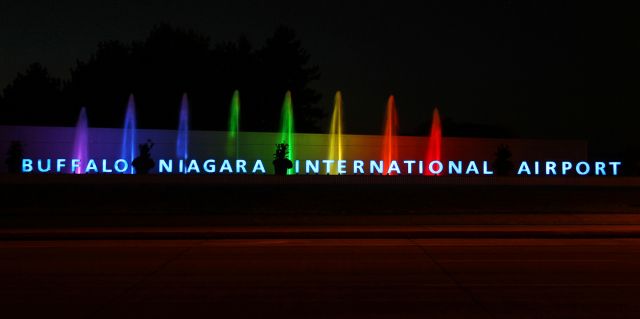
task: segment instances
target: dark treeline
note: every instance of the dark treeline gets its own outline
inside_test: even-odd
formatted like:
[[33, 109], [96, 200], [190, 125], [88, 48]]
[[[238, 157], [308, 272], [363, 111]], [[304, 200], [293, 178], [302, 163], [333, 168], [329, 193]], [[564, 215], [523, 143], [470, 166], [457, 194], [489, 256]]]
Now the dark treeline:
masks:
[[279, 125], [280, 111], [285, 92], [291, 89], [297, 130], [303, 132], [317, 132], [317, 123], [325, 114], [314, 105], [320, 100], [320, 94], [309, 87], [309, 83], [319, 78], [319, 68], [309, 64], [310, 57], [292, 29], [279, 26], [261, 47], [255, 47], [244, 37], [231, 41], [214, 43], [206, 36], [191, 30], [180, 29], [164, 24], [155, 27], [145, 40], [128, 43], [109, 41], [100, 43], [95, 53], [86, 60], [80, 60], [71, 69], [70, 78], [66, 81], [50, 76], [45, 67], [37, 63], [31, 65], [3, 90], [0, 99], [0, 125], [35, 125], [74, 126], [80, 107], [86, 107], [91, 127], [122, 127], [128, 95], [134, 94], [136, 101], [138, 126], [142, 128], [160, 128], [175, 129], [178, 124], [178, 114], [181, 95], [187, 92], [190, 104], [190, 122], [192, 129], [213, 130], [226, 130], [232, 93], [236, 89], [240, 91], [241, 103], [241, 130], [246, 131], [276, 131]]

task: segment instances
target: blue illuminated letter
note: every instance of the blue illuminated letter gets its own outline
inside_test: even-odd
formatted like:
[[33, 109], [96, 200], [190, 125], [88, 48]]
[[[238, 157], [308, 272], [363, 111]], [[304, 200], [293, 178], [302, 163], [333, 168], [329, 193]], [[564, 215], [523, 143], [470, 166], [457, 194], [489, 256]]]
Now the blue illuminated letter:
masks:
[[215, 162], [215, 160], [211, 159], [207, 159], [203, 164], [203, 170], [207, 173], [215, 173], [216, 169]]
[[66, 159], [57, 159], [56, 164], [56, 172], [61, 172], [61, 169], [65, 167], [66, 166], [65, 161], [66, 163]]
[[114, 164], [114, 168], [117, 173], [123, 173], [127, 171], [128, 169], [128, 164], [126, 160], [124, 159], [117, 159]]
[[355, 160], [353, 163], [353, 170], [354, 174], [364, 174], [364, 170], [363, 165], [364, 167], [364, 162], [361, 160]]
[[38, 159], [37, 163], [39, 173], [40, 172], [49, 172], [47, 171], [51, 170], [51, 159], [47, 159], [46, 161], [47, 165], [46, 168], [42, 167], [42, 160], [40, 159]]
[[[577, 163], [575, 167], [576, 171], [579, 175], [583, 176], [588, 174], [590, 170], [589, 164], [586, 162], [582, 161], [582, 162]], [[585, 167], [583, 168], [585, 169], [581, 169], [581, 166]]]
[[194, 159], [193, 159], [189, 162], [188, 169], [187, 167], [186, 173], [191, 173], [191, 171], [195, 171], [195, 173], [200, 173], [200, 170], [197, 161]]
[[465, 174], [469, 175], [472, 172], [478, 175], [480, 174], [476, 163], [474, 162], [476, 161], [470, 161], [466, 171]]
[[233, 173], [233, 170], [230, 164], [229, 160], [225, 159], [222, 164], [221, 166], [220, 173], [226, 172], [231, 173]]
[[518, 170], [517, 175], [522, 175], [522, 173], [526, 173], [527, 175], [531, 175], [531, 172], [529, 167], [526, 161], [523, 161], [520, 166]]
[[556, 163], [551, 161], [547, 161], [546, 163], [545, 172], [546, 175], [556, 175]]
[[22, 161], [22, 172], [25, 173], [32, 172], [33, 170], [33, 160], [24, 158]]
[[173, 160], [169, 160], [167, 161], [163, 159], [160, 159], [159, 162], [159, 173], [164, 173], [165, 171], [168, 173], [172, 173], [172, 168]]
[[388, 174], [386, 175], [391, 175], [389, 174], [393, 171], [397, 174], [401, 174], [401, 172], [398, 166], [398, 164], [396, 160], [392, 160], [388, 169], [386, 173]]
[[568, 171], [572, 168], [572, 163], [567, 161], [563, 161], [562, 164], [562, 175], [566, 175]]
[[490, 171], [488, 167], [489, 165], [488, 166], [488, 161], [483, 161], [483, 174], [486, 175], [493, 175], [493, 171]]
[[254, 165], [254, 167], [252, 171], [252, 173], [257, 173], [255, 172], [259, 171], [264, 174], [266, 171], [262, 162], [259, 158]]
[[346, 174], [346, 160], [339, 160], [337, 170], [338, 174]]
[[72, 159], [71, 162], [71, 172], [76, 172], [76, 171], [80, 166], [80, 160], [78, 159]]
[[[437, 175], [441, 173], [444, 169], [443, 163], [441, 161], [437, 161], [431, 161], [429, 164], [428, 168], [431, 173], [435, 175]], [[434, 169], [434, 165], [437, 164], [439, 168], [438, 170]]]
[[377, 162], [373, 160], [371, 160], [370, 163], [370, 174], [375, 174], [373, 173], [382, 174], [383, 172], [384, 161], [381, 161]]
[[92, 159], [88, 161], [87, 166], [85, 172], [86, 173], [92, 171], [96, 173], [98, 172], [98, 168], [96, 163], [95, 160]]
[[103, 159], [102, 162], [102, 169], [101, 173], [111, 173], [113, 172], [112, 169], [109, 169], [107, 164], [107, 160], [105, 159]]
[[334, 160], [322, 160], [323, 164], [325, 164], [325, 173], [328, 174], [330, 173], [331, 164], [334, 163]]
[[246, 161], [244, 160], [238, 160], [240, 159], [236, 160], [236, 173], [246, 173]]
[[609, 162], [609, 163], [612, 167], [612, 175], [616, 176], [618, 173], [618, 166], [622, 165], [621, 164], [621, 162]]
[[453, 173], [458, 174], [462, 174], [462, 161], [449, 161], [448, 163], [449, 167], [448, 171], [451, 176]]
[[309, 160], [306, 160], [305, 165], [305, 173], [308, 174], [311, 172], [315, 174], [318, 174], [319, 172], [319, 161], [317, 160], [313, 161]]
[[414, 160], [405, 160], [404, 163], [405, 164], [407, 165], [407, 174], [409, 174], [409, 175], [413, 173], [412, 170], [412, 166], [417, 162]]

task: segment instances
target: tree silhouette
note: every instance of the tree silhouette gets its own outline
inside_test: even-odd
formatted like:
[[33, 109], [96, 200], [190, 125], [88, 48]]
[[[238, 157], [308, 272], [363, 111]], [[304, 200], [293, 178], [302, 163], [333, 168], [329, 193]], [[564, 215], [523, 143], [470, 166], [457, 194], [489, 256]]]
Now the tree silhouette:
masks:
[[[256, 50], [243, 36], [234, 41], [212, 43], [208, 37], [192, 30], [178, 28], [163, 23], [153, 28], [145, 40], [128, 43], [109, 41], [100, 43], [96, 52], [86, 60], [80, 60], [72, 67], [70, 80], [61, 89], [61, 82], [48, 76], [44, 68], [29, 69], [26, 75], [19, 75], [11, 86], [7, 87], [6, 97], [2, 101], [2, 110], [30, 97], [37, 99], [45, 98], [50, 101], [47, 106], [57, 113], [64, 114], [65, 122], [50, 116], [43, 117], [47, 122], [33, 120], [33, 113], [18, 108], [10, 117], [4, 117], [6, 124], [39, 125], [71, 125], [80, 106], [85, 106], [91, 115], [91, 124], [97, 127], [122, 127], [127, 99], [132, 92], [136, 99], [138, 127], [176, 129], [178, 122], [179, 103], [183, 92], [189, 94], [192, 129], [215, 130], [227, 130], [230, 100], [234, 90], [239, 89], [242, 101], [241, 126], [244, 131], [274, 131], [278, 128], [283, 97], [287, 90], [292, 90], [297, 130], [304, 132], [318, 131], [316, 124], [322, 117], [324, 112], [314, 107], [321, 96], [308, 85], [319, 77], [318, 66], [308, 66], [310, 58], [292, 29], [280, 26], [263, 46]], [[33, 94], [45, 90], [45, 86], [51, 89], [48, 94]], [[46, 105], [41, 100], [27, 105]], [[22, 79], [28, 76], [29, 82]]]
[[24, 157], [23, 147], [21, 141], [11, 141], [10, 147], [7, 152], [7, 157], [5, 163], [7, 166], [7, 171], [10, 173], [20, 173], [21, 169], [22, 161]]
[[65, 89], [71, 105], [78, 106], [86, 106], [91, 116], [91, 124], [98, 127], [117, 127], [122, 125], [128, 95], [134, 90], [135, 77], [132, 71], [133, 63], [131, 56], [131, 48], [126, 44], [116, 41], [101, 42], [96, 52], [86, 61], [78, 61], [76, 66], [71, 69], [71, 78]]
[[498, 147], [495, 153], [495, 158], [492, 164], [495, 171], [496, 175], [501, 176], [507, 176], [511, 174], [513, 169], [513, 164], [511, 160], [512, 154], [510, 150], [509, 146], [502, 144], [498, 146]]
[[293, 163], [289, 158], [289, 145], [285, 143], [276, 144], [276, 151], [274, 155], [274, 159], [272, 163], [273, 163], [275, 170], [275, 175], [287, 175], [287, 170], [293, 167]]
[[[256, 96], [272, 104], [276, 103], [279, 107], [282, 102], [284, 94], [288, 89], [292, 91], [296, 128], [304, 130], [313, 130], [315, 126], [315, 121], [323, 116], [322, 111], [312, 106], [319, 101], [321, 96], [315, 91], [307, 87], [307, 83], [319, 78], [320, 74], [317, 66], [306, 67], [311, 57], [302, 47], [301, 42], [297, 39], [294, 30], [281, 26], [275, 31], [274, 35], [267, 40], [265, 46], [257, 52], [258, 57], [262, 70], [262, 83], [271, 83], [271, 85], [257, 88]], [[259, 109], [250, 109], [261, 116], [250, 118], [259, 122], [248, 123], [248, 127], [267, 127], [271, 131], [276, 130], [279, 124], [280, 112], [275, 112], [263, 107]], [[259, 106], [258, 101], [252, 101], [253, 106]]]
[[74, 115], [71, 113], [77, 113], [77, 109], [70, 112], [61, 110], [59, 108], [63, 101], [63, 95], [61, 87], [61, 81], [50, 76], [47, 69], [38, 63], [34, 63], [29, 65], [24, 73], [19, 73], [13, 81], [8, 86], [4, 88], [2, 96], [0, 100], [0, 123], [8, 125], [56, 125], [60, 126], [73, 124]]

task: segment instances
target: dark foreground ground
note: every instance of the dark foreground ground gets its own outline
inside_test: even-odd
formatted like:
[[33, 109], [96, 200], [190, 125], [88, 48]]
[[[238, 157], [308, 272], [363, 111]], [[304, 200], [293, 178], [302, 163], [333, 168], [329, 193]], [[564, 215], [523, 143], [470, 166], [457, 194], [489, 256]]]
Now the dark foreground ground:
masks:
[[170, 216], [199, 215], [206, 216], [254, 216], [289, 215], [303, 218], [317, 216], [344, 216], [417, 215], [471, 213], [541, 214], [548, 213], [640, 213], [640, 178], [572, 177], [563, 178], [509, 177], [504, 178], [476, 177], [364, 176], [211, 176], [156, 175], [152, 176], [92, 175], [34, 175], [20, 176], [0, 175], [1, 216], [75, 216], [80, 219], [89, 216], [107, 216], [112, 219], [121, 216], [163, 215]]
[[276, 240], [262, 240], [36, 241], [0, 241], [0, 309], [3, 318], [367, 318], [640, 318], [640, 239], [366, 239], [297, 239]]
[[0, 318], [640, 318], [640, 179], [611, 179], [425, 178], [300, 176], [291, 178], [217, 176], [13, 176], [0, 176]]

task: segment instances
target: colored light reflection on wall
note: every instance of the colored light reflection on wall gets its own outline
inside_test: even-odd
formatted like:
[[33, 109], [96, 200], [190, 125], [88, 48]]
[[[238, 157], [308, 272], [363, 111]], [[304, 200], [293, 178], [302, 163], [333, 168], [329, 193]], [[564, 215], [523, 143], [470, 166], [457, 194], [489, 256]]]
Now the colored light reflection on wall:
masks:
[[[382, 158], [384, 161], [384, 169], [385, 174], [389, 171], [389, 167], [391, 162], [398, 159], [397, 131], [398, 127], [398, 120], [395, 99], [392, 94], [388, 99], [386, 111], [386, 116], [382, 148]], [[394, 175], [393, 171], [390, 175]]]
[[[432, 122], [430, 134], [428, 141], [428, 145], [425, 159], [427, 163], [434, 161], [442, 161], [441, 155], [442, 133], [440, 118], [438, 109], [434, 107], [432, 118]], [[425, 175], [433, 175], [429, 169], [425, 169]]]
[[[283, 104], [281, 116], [281, 125], [280, 140], [276, 143], [284, 143], [289, 145], [289, 158], [293, 163], [295, 160], [295, 145], [294, 124], [293, 109], [291, 92], [287, 90]], [[294, 174], [294, 169], [289, 169], [287, 173], [289, 175]]]
[[[355, 167], [352, 161], [356, 160], [374, 163], [370, 172], [388, 175], [405, 174], [398, 166], [405, 165], [404, 160], [413, 160], [416, 165], [413, 169], [429, 176], [429, 163], [442, 160], [442, 129], [438, 108], [433, 110], [432, 124], [429, 137], [398, 137], [399, 120], [394, 96], [390, 95], [387, 99], [383, 136], [344, 135], [343, 102], [341, 91], [337, 91], [334, 98], [330, 127], [327, 134], [295, 134], [293, 105], [291, 92], [287, 90], [281, 109], [280, 128], [278, 132], [253, 133], [247, 132], [242, 133], [243, 139], [249, 142], [241, 145], [240, 136], [240, 99], [237, 89], [231, 97], [228, 132], [210, 132], [221, 135], [210, 140], [214, 148], [206, 147], [210, 157], [212, 153], [218, 158], [237, 159], [241, 161], [259, 159], [266, 161], [274, 154], [274, 142], [289, 144], [288, 157], [295, 165], [286, 173], [290, 174], [306, 171], [321, 163], [322, 169], [310, 169], [316, 174], [355, 174], [362, 173], [360, 169], [356, 170], [337, 164], [344, 161]], [[181, 159], [202, 158], [205, 147], [199, 147], [203, 141], [208, 144], [209, 138], [202, 140], [203, 132], [195, 133], [199, 145], [190, 150], [189, 104], [186, 92], [182, 97], [179, 112], [177, 133], [171, 136], [172, 141], [160, 142], [153, 156], [171, 157]], [[133, 162], [137, 152], [136, 106], [133, 95], [129, 95], [122, 132], [122, 142], [119, 155], [116, 150], [105, 152], [106, 147], [96, 147], [93, 153], [110, 158], [122, 159], [129, 163]], [[73, 148], [73, 158], [84, 160], [88, 158], [88, 138], [89, 130], [86, 118], [86, 110], [82, 109], [76, 127]], [[111, 144], [101, 138], [93, 142], [101, 145]], [[154, 141], [165, 139], [161, 134], [157, 137], [152, 136]], [[296, 135], [300, 138], [301, 144], [296, 144]], [[131, 168], [125, 173], [133, 173], [135, 169]], [[65, 147], [65, 153], [69, 151], [70, 145]], [[72, 173], [82, 172], [74, 168]], [[349, 142], [349, 146], [345, 145], [344, 138]], [[244, 153], [240, 156], [240, 145]], [[424, 144], [425, 148], [415, 147]], [[109, 156], [104, 153], [115, 152]], [[398, 143], [402, 140], [402, 148]], [[172, 157], [175, 149], [176, 157]]]
[[[343, 154], [342, 129], [342, 99], [341, 92], [339, 91], [335, 93], [334, 101], [334, 105], [329, 135], [329, 148], [328, 155], [327, 159], [337, 162], [344, 159]], [[333, 165], [330, 173], [334, 175], [338, 174], [337, 166]]]

